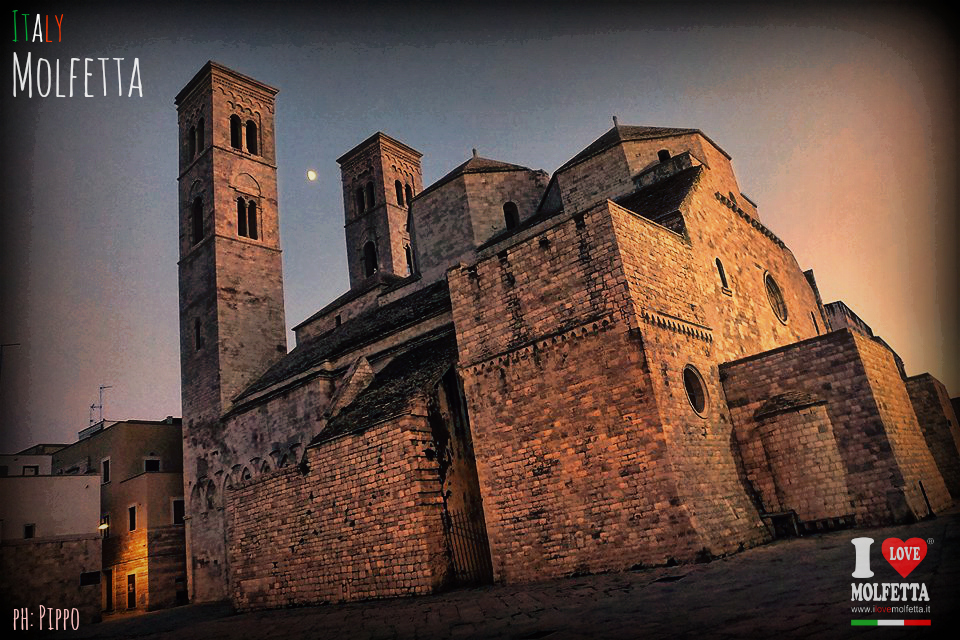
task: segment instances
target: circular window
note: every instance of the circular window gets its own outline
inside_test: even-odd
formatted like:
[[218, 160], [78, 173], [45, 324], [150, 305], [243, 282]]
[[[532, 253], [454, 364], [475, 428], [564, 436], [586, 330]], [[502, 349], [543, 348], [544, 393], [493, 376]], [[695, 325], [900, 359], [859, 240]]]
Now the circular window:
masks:
[[691, 365], [687, 365], [683, 371], [683, 381], [685, 390], [689, 401], [692, 407], [697, 414], [702, 416], [706, 406], [706, 387], [699, 371]]
[[770, 305], [778, 318], [781, 322], [786, 323], [788, 316], [787, 309], [780, 287], [768, 271], [764, 277], [766, 291]]

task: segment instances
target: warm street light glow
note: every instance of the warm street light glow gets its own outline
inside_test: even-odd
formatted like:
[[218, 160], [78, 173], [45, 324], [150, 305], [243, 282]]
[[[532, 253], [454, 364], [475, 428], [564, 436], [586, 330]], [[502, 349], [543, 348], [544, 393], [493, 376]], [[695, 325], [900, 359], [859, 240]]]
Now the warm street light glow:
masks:
[[317, 180], [317, 175], [316, 171], [311, 169], [307, 171], [307, 176], [308, 180], [312, 182]]

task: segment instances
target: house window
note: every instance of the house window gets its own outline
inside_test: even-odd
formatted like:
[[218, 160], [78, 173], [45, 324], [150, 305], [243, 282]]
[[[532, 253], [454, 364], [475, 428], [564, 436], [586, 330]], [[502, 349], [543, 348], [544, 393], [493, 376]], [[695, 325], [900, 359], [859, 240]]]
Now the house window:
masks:
[[503, 206], [504, 217], [506, 226], [506, 229], [511, 230], [516, 228], [519, 224], [519, 214], [517, 206], [514, 202], [506, 202]]
[[236, 115], [232, 115], [230, 118], [230, 126], [231, 146], [235, 149], [242, 150], [242, 123], [240, 117]]
[[132, 506], [128, 508], [129, 526], [129, 531], [134, 531], [137, 527], [137, 510], [136, 506]]
[[191, 209], [191, 243], [194, 245], [200, 242], [203, 237], [203, 205], [202, 198], [198, 197], [193, 201]]
[[24, 465], [22, 468], [22, 476], [35, 476], [39, 475], [39, 465]]
[[406, 273], [408, 276], [413, 274], [413, 260], [412, 253], [410, 245], [405, 245], [404, 250], [405, 248]]
[[102, 460], [101, 465], [101, 469], [102, 483], [106, 484], [110, 482], [110, 458]]
[[80, 579], [79, 586], [88, 586], [100, 584], [101, 580], [99, 571], [92, 572], [84, 572], [80, 574]]
[[668, 161], [671, 157], [670, 150], [662, 149], [658, 151], [658, 159], [660, 163]]
[[404, 204], [404, 200], [403, 185], [399, 180], [395, 180], [395, 187], [397, 203], [398, 205], [403, 206]]
[[31, 539], [35, 537], [35, 533], [36, 525], [34, 524], [24, 524], [24, 539]]
[[184, 524], [185, 506], [184, 499], [174, 499], [172, 502], [172, 507], [173, 525], [180, 525]]
[[707, 397], [705, 384], [698, 370], [691, 365], [687, 365], [683, 371], [683, 384], [690, 404], [696, 413], [702, 417], [706, 406]]
[[378, 259], [376, 246], [373, 241], [368, 241], [363, 247], [363, 261], [365, 277], [371, 277], [378, 269]]
[[160, 458], [145, 458], [144, 461], [144, 472], [160, 472]]
[[257, 205], [255, 201], [250, 201], [247, 205], [247, 217], [248, 221], [247, 226], [248, 236], [250, 239], [257, 240], [258, 236]]
[[258, 154], [257, 133], [257, 124], [252, 120], [248, 120], [246, 124], [246, 135], [247, 151], [254, 155]]
[[102, 533], [103, 538], [110, 538], [110, 516], [106, 514], [101, 516], [101, 521], [99, 529]]
[[724, 268], [722, 263], [720, 259], [716, 258], [715, 262], [722, 286], [723, 289], [729, 289], [728, 283]]
[[406, 204], [410, 208], [413, 197], [413, 192], [411, 187], [409, 184], [405, 184], [405, 188]]
[[204, 345], [204, 338], [202, 330], [202, 324], [200, 318], [194, 318], [194, 325], [195, 350], [198, 351], [202, 349]]
[[205, 126], [204, 119], [200, 118], [198, 121], [197, 126], [196, 142], [197, 152], [200, 153], [204, 150], [205, 146], [205, 132], [204, 128]]
[[780, 287], [769, 272], [764, 275], [764, 280], [767, 296], [770, 304], [774, 312], [780, 321], [785, 324], [788, 318], [788, 312]]

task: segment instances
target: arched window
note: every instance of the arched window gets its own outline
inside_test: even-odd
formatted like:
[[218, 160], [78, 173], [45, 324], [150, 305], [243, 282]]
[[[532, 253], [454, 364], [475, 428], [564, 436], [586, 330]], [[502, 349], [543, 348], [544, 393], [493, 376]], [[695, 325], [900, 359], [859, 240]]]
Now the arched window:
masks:
[[395, 183], [396, 196], [398, 205], [403, 206], [404, 204], [404, 200], [403, 187], [402, 183], [398, 180], [396, 180]]
[[248, 120], [246, 124], [246, 137], [247, 151], [252, 154], [258, 154], [257, 135], [257, 124], [252, 120]]
[[405, 245], [406, 272], [408, 276], [413, 274], [413, 260], [412, 251], [410, 245]]
[[193, 201], [191, 209], [191, 244], [194, 245], [198, 243], [203, 237], [203, 207], [202, 198], [198, 197]]
[[256, 202], [250, 201], [247, 205], [247, 212], [248, 224], [247, 226], [249, 237], [254, 240], [258, 239], [257, 208]]
[[366, 205], [367, 209], [372, 209], [375, 205], [375, 201], [374, 186], [372, 181], [366, 184]]
[[670, 159], [671, 155], [669, 151], [664, 149], [658, 151], [658, 159], [661, 163], [666, 161]]
[[247, 224], [247, 214], [245, 202], [243, 198], [237, 198], [237, 230], [238, 236], [244, 237], [248, 237]]
[[723, 288], [729, 290], [728, 283], [723, 265], [720, 259], [716, 258], [715, 262], [721, 282]]
[[683, 371], [683, 382], [686, 393], [691, 406], [698, 415], [702, 415], [706, 407], [707, 396], [706, 393], [706, 387], [698, 370], [691, 365], [687, 365]]
[[413, 192], [411, 186], [408, 184], [406, 184], [405, 187], [406, 203], [408, 207], [411, 206], [411, 202], [413, 198]]
[[231, 146], [235, 149], [242, 150], [242, 125], [240, 117], [236, 115], [232, 115], [230, 118], [230, 126]]
[[355, 194], [357, 213], [363, 213], [365, 209], [364, 197], [363, 188], [359, 186], [356, 190]]
[[197, 139], [196, 141], [197, 132], [196, 127], [190, 127], [188, 134], [188, 158], [192, 160], [195, 156], [197, 151]]
[[204, 118], [199, 118], [197, 125], [197, 151], [201, 154], [205, 147], [205, 127]]
[[363, 247], [363, 260], [365, 277], [369, 277], [378, 271], [378, 259], [376, 246], [373, 241], [367, 241]]
[[781, 322], [786, 324], [788, 317], [788, 311], [780, 287], [769, 272], [764, 275], [765, 287], [769, 302], [776, 315]]
[[504, 204], [503, 209], [505, 222], [507, 230], [515, 229], [519, 224], [519, 214], [517, 206], [513, 201]]

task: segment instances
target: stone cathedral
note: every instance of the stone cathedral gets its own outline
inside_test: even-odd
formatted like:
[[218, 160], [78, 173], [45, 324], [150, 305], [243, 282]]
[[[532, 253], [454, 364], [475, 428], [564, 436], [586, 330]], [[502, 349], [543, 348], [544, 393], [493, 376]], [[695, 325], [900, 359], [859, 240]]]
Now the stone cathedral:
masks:
[[187, 559], [190, 597], [196, 602], [230, 599], [239, 610], [427, 593], [462, 584], [523, 581], [716, 558], [784, 535], [920, 519], [942, 510], [960, 495], [960, 432], [945, 387], [928, 374], [908, 378], [897, 354], [842, 302], [822, 304], [812, 270], [803, 270], [789, 249], [764, 223], [756, 204], [740, 192], [729, 155], [700, 130], [617, 124], [551, 174], [474, 155], [432, 184], [423, 186], [419, 151], [378, 131], [340, 157], [350, 290], [295, 327], [296, 344], [289, 352], [285, 336], [274, 120], [276, 89], [210, 61], [179, 92], [179, 273]]

